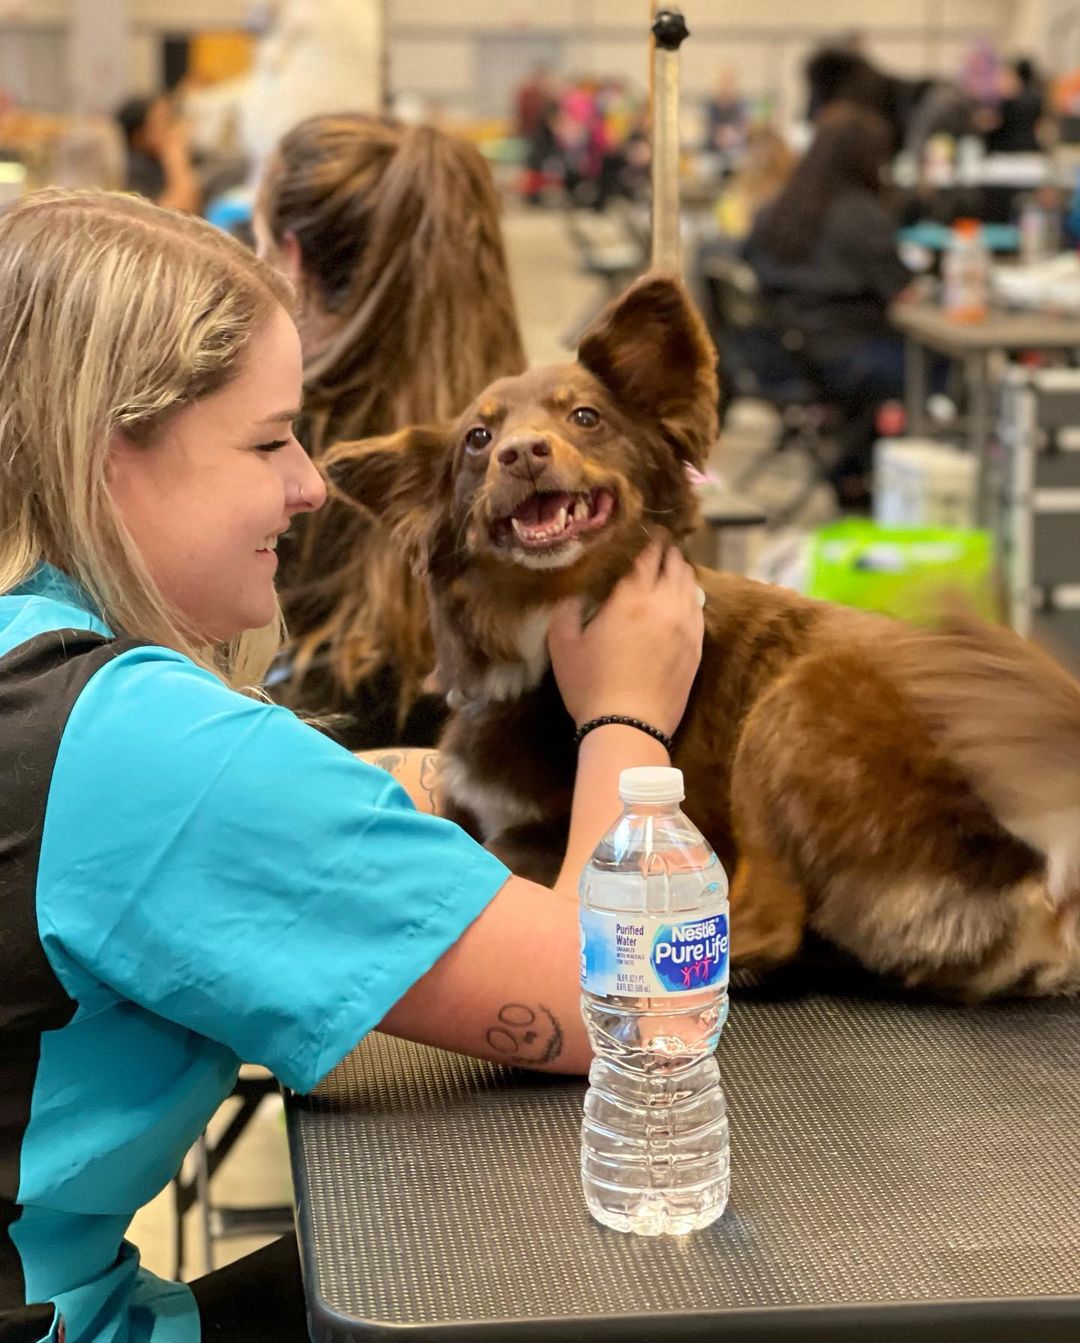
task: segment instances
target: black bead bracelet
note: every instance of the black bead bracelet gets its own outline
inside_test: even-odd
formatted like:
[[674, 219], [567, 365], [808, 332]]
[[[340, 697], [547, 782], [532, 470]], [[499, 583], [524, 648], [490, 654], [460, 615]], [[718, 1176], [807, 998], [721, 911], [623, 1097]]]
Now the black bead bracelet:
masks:
[[661, 743], [670, 755], [673, 748], [672, 739], [658, 728], [640, 719], [621, 715], [606, 715], [589, 720], [581, 725], [575, 733], [574, 746], [579, 746], [584, 737], [594, 729], [607, 725], [624, 725], [634, 728], [651, 736]]

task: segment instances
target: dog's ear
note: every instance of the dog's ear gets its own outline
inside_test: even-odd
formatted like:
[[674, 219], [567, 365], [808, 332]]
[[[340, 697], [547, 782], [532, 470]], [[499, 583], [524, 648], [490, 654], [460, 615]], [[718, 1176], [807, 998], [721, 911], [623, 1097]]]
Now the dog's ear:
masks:
[[718, 395], [716, 353], [703, 322], [683, 285], [675, 277], [653, 272], [641, 278], [604, 310], [581, 338], [577, 360], [603, 384], [630, 415], [658, 421], [682, 460], [703, 469], [718, 435]]
[[335, 494], [363, 508], [413, 543], [423, 543], [433, 515], [448, 496], [454, 438], [452, 426], [419, 426], [378, 438], [335, 444], [321, 460], [322, 469]]

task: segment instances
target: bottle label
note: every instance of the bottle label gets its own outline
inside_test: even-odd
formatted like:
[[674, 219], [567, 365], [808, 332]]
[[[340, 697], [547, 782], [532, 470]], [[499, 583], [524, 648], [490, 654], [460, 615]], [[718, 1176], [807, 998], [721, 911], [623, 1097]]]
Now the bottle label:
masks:
[[729, 957], [728, 917], [725, 911], [673, 921], [671, 914], [657, 915], [584, 909], [581, 915], [581, 982], [583, 989], [598, 996], [648, 997], [723, 988], [728, 983]]

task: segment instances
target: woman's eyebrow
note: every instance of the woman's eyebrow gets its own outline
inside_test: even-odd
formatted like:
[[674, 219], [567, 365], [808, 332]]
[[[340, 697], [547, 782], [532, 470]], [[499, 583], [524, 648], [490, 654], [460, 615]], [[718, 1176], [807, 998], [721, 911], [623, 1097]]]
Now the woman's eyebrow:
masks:
[[298, 418], [302, 412], [298, 409], [287, 409], [267, 416], [259, 420], [258, 423], [262, 424], [286, 422], [291, 422]]

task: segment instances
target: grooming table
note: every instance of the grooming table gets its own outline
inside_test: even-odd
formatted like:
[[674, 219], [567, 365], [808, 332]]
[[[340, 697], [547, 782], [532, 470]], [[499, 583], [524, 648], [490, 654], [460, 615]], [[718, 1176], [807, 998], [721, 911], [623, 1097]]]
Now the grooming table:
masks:
[[1080, 1005], [1063, 1001], [964, 1007], [863, 996], [735, 997], [718, 1055], [731, 1118], [733, 1181], [728, 1211], [713, 1227], [681, 1240], [634, 1238], [602, 1228], [585, 1211], [577, 1172], [583, 1082], [510, 1070], [374, 1034], [308, 1097], [285, 1097], [312, 1339], [469, 1343], [522, 1341], [803, 1340], [807, 1343], [1051, 1343], [1080, 1340]]

